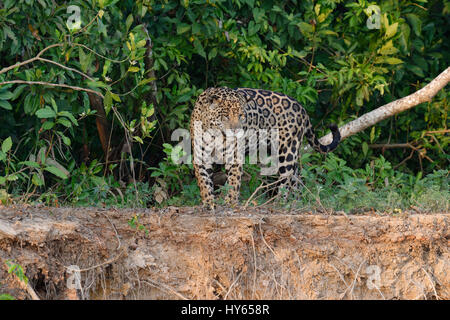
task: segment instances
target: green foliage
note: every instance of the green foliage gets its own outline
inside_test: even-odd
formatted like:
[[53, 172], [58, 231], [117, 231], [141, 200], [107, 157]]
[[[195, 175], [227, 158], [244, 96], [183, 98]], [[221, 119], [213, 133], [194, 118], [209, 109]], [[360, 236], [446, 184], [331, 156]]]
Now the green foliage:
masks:
[[28, 279], [25, 274], [22, 266], [13, 262], [10, 260], [6, 260], [5, 263], [7, 267], [8, 271], [9, 274], [13, 274], [17, 276], [18, 279], [26, 285], [28, 284]]
[[0, 294], [0, 300], [17, 300], [14, 297], [8, 294]]
[[[419, 89], [448, 67], [450, 42], [445, 32], [449, 27], [449, 2], [435, 0], [414, 2], [391, 0], [381, 2], [328, 0], [255, 1], [229, 0], [200, 1], [86, 0], [64, 1], [55, 6], [53, 1], [4, 0], [0, 4], [0, 38], [1, 68], [36, 59], [13, 68], [0, 70], [0, 82], [15, 81], [20, 83], [0, 84], [0, 142], [0, 201], [29, 200], [87, 205], [145, 206], [149, 203], [198, 204], [198, 193], [191, 166], [174, 164], [171, 158], [170, 134], [176, 128], [187, 128], [191, 109], [197, 96], [208, 86], [251, 87], [280, 91], [295, 98], [306, 107], [319, 136], [326, 123], [336, 122], [341, 125], [383, 104], [405, 96]], [[448, 90], [442, 90], [432, 100], [384, 121], [343, 141], [332, 157], [311, 156], [315, 164], [304, 175], [317, 174], [326, 191], [338, 182], [337, 195], [344, 202], [354, 190], [378, 190], [388, 188], [420, 173], [423, 181], [448, 167]], [[246, 166], [250, 181], [243, 186], [243, 196], [248, 198], [260, 183], [256, 167]], [[404, 193], [394, 189], [390, 199], [396, 199], [395, 193], [415, 201], [432, 201], [433, 197], [425, 198], [418, 188]], [[81, 24], [69, 25], [68, 5], [79, 6], [81, 13]], [[367, 28], [374, 17], [373, 4], [379, 7], [379, 28]], [[378, 144], [399, 144], [407, 142], [415, 148], [374, 148]], [[106, 120], [108, 137], [101, 137], [99, 119]], [[94, 102], [97, 96], [101, 101], [100, 109]], [[111, 143], [106, 152], [105, 140]]]
[[140, 216], [139, 215], [135, 215], [128, 221], [128, 225], [132, 228], [140, 231], [144, 231], [145, 233], [145, 235], [147, 235], [149, 234], [149, 230], [142, 224], [139, 221]]

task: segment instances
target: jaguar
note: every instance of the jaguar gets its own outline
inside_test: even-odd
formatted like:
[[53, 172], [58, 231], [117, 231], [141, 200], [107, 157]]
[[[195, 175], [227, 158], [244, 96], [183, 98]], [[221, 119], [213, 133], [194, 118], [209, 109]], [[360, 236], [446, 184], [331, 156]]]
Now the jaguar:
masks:
[[[278, 131], [277, 170], [281, 180], [280, 187], [292, 187], [293, 177], [297, 175], [299, 152], [304, 136], [315, 151], [324, 154], [335, 150], [341, 140], [341, 136], [337, 125], [332, 123], [329, 127], [333, 138], [330, 144], [324, 145], [319, 142], [313, 130], [308, 114], [298, 101], [284, 94], [262, 89], [242, 88], [215, 87], [207, 89], [199, 95], [191, 115], [190, 124], [190, 133], [192, 142], [194, 171], [200, 191], [202, 202], [205, 207], [214, 210], [213, 164], [221, 159], [225, 161], [225, 167], [229, 189], [224, 200], [229, 206], [234, 206], [238, 203], [243, 166], [243, 162], [237, 159], [241, 153], [235, 138], [228, 140], [228, 130], [240, 130], [244, 133], [275, 129]], [[215, 144], [217, 137], [228, 142], [224, 144]], [[214, 131], [218, 134], [210, 134]]]

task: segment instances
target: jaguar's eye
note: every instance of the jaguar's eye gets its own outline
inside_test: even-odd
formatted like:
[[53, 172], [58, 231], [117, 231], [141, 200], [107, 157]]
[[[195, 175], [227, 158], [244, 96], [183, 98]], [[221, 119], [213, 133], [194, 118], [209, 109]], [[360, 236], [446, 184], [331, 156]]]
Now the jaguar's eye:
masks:
[[222, 116], [222, 121], [229, 121], [229, 118], [225, 116]]

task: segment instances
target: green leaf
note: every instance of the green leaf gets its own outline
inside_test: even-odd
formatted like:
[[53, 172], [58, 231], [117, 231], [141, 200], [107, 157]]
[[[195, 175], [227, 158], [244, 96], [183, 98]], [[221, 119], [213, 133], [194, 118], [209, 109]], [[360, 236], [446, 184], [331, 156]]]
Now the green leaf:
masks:
[[6, 176], [6, 180], [9, 181], [14, 181], [18, 180], [18, 176], [16, 174], [13, 174]]
[[385, 55], [394, 54], [398, 52], [398, 49], [393, 46], [393, 44], [392, 40], [390, 40], [382, 46], [378, 51], [379, 54]]
[[131, 13], [127, 18], [126, 21], [126, 31], [127, 33], [130, 28], [133, 22], [133, 17]]
[[46, 108], [40, 109], [36, 112], [36, 116], [39, 118], [55, 118], [56, 116], [56, 114], [54, 110], [48, 107], [44, 107]]
[[42, 180], [38, 174], [34, 173], [32, 176], [32, 183], [37, 186], [41, 186], [44, 185], [44, 181]]
[[373, 143], [375, 136], [375, 126], [373, 126], [370, 133], [370, 142]]
[[57, 118], [57, 123], [61, 124], [66, 127], [69, 128], [73, 127], [72, 126], [72, 124], [68, 119], [64, 118], [59, 118], [58, 120]]
[[112, 92], [111, 91], [111, 96], [113, 100], [117, 102], [121, 102], [120, 96]]
[[389, 39], [390, 38], [394, 36], [397, 32], [398, 26], [398, 22], [397, 22], [390, 25], [386, 28], [385, 38]]
[[48, 166], [43, 169], [53, 174], [58, 177], [63, 179], [67, 179], [68, 177], [63, 171], [58, 168], [54, 166]]
[[1, 148], [4, 153], [6, 153], [11, 149], [12, 145], [12, 141], [11, 137], [6, 138], [3, 142]]
[[412, 13], [409, 13], [405, 15], [412, 28], [416, 36], [420, 36], [421, 34], [422, 27], [422, 23], [419, 17], [416, 15]]
[[146, 45], [147, 41], [144, 39], [142, 40], [141, 40], [136, 43], [136, 47], [139, 48], [144, 47]]
[[305, 22], [300, 22], [298, 25], [302, 33], [307, 34], [312, 33], [314, 30], [312, 25]]
[[85, 54], [82, 48], [83, 47], [79, 47], [79, 58], [82, 72], [85, 73], [87, 73], [89, 65], [90, 65], [90, 56], [89, 54]]
[[9, 102], [4, 100], [0, 100], [0, 107], [1, 107], [7, 110], [12, 110], [12, 106]]
[[191, 27], [189, 24], [183, 23], [181, 23], [177, 25], [177, 34], [182, 34], [189, 31]]
[[138, 84], [138, 86], [141, 86], [153, 81], [157, 79], [153, 77], [151, 78], [149, 78], [141, 80]]
[[54, 126], [54, 122], [52, 121], [46, 121], [42, 124], [41, 128], [45, 131], [45, 130], [49, 130], [53, 128]]
[[212, 48], [209, 53], [208, 56], [208, 60], [211, 60], [216, 57], [218, 52], [216, 48]]
[[104, 105], [106, 116], [109, 113], [112, 107], [112, 96], [110, 91], [107, 91], [104, 98]]
[[38, 169], [40, 169], [40, 165], [37, 162], [33, 161], [22, 161], [24, 162], [19, 162], [19, 165], [24, 165], [28, 167], [32, 167]]
[[362, 147], [363, 155], [366, 156], [367, 156], [367, 153], [369, 148], [367, 143], [365, 142], [362, 143]]
[[60, 136], [62, 139], [64, 144], [67, 144], [65, 145], [69, 146], [71, 145], [71, 141], [70, 138], [69, 138], [63, 134], [61, 133], [60, 132]]
[[420, 67], [413, 65], [409, 65], [409, 64], [406, 66], [408, 70], [412, 71], [414, 73], [418, 76], [420, 77], [424, 77], [425, 76], [422, 69]]
[[131, 66], [128, 68], [128, 72], [133, 72], [131, 73], [139, 72], [140, 68], [139, 67]]
[[0, 185], [4, 185], [6, 182], [6, 178], [1, 176], [0, 177]]
[[0, 91], [0, 100], [8, 100], [12, 98], [14, 96], [12, 92], [6, 91]]
[[203, 47], [201, 43], [198, 39], [195, 39], [194, 42], [194, 48], [195, 48], [197, 53], [201, 56], [205, 58], [206, 58], [206, 54]]
[[387, 57], [383, 60], [387, 63], [393, 65], [403, 63], [403, 61], [397, 58], [391, 57]]
[[56, 113], [58, 112], [58, 108], [54, 99], [52, 98], [51, 97], [51, 102], [53, 109], [55, 112]]
[[76, 127], [78, 124], [77, 120], [75, 118], [72, 113], [71, 113], [67, 111], [62, 111], [58, 113], [59, 116], [63, 116], [69, 118]]

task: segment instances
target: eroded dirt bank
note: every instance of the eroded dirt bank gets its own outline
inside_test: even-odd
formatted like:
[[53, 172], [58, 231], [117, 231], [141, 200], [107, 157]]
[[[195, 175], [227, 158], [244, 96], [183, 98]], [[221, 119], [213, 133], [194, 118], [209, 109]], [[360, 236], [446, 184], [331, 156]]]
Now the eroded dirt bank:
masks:
[[[0, 294], [7, 293], [21, 299], [30, 298], [30, 294], [6, 268], [5, 261], [9, 259], [21, 265], [30, 281], [30, 286], [41, 299], [87, 298], [92, 299], [357, 299], [450, 299], [450, 234], [448, 213], [424, 214], [405, 213], [400, 216], [356, 215], [332, 215], [286, 214], [265, 209], [231, 210], [218, 212], [214, 215], [197, 208], [167, 208], [159, 210], [108, 210], [88, 208], [0, 207]], [[77, 290], [77, 274], [67, 268], [74, 265], [80, 269], [81, 290]]]

